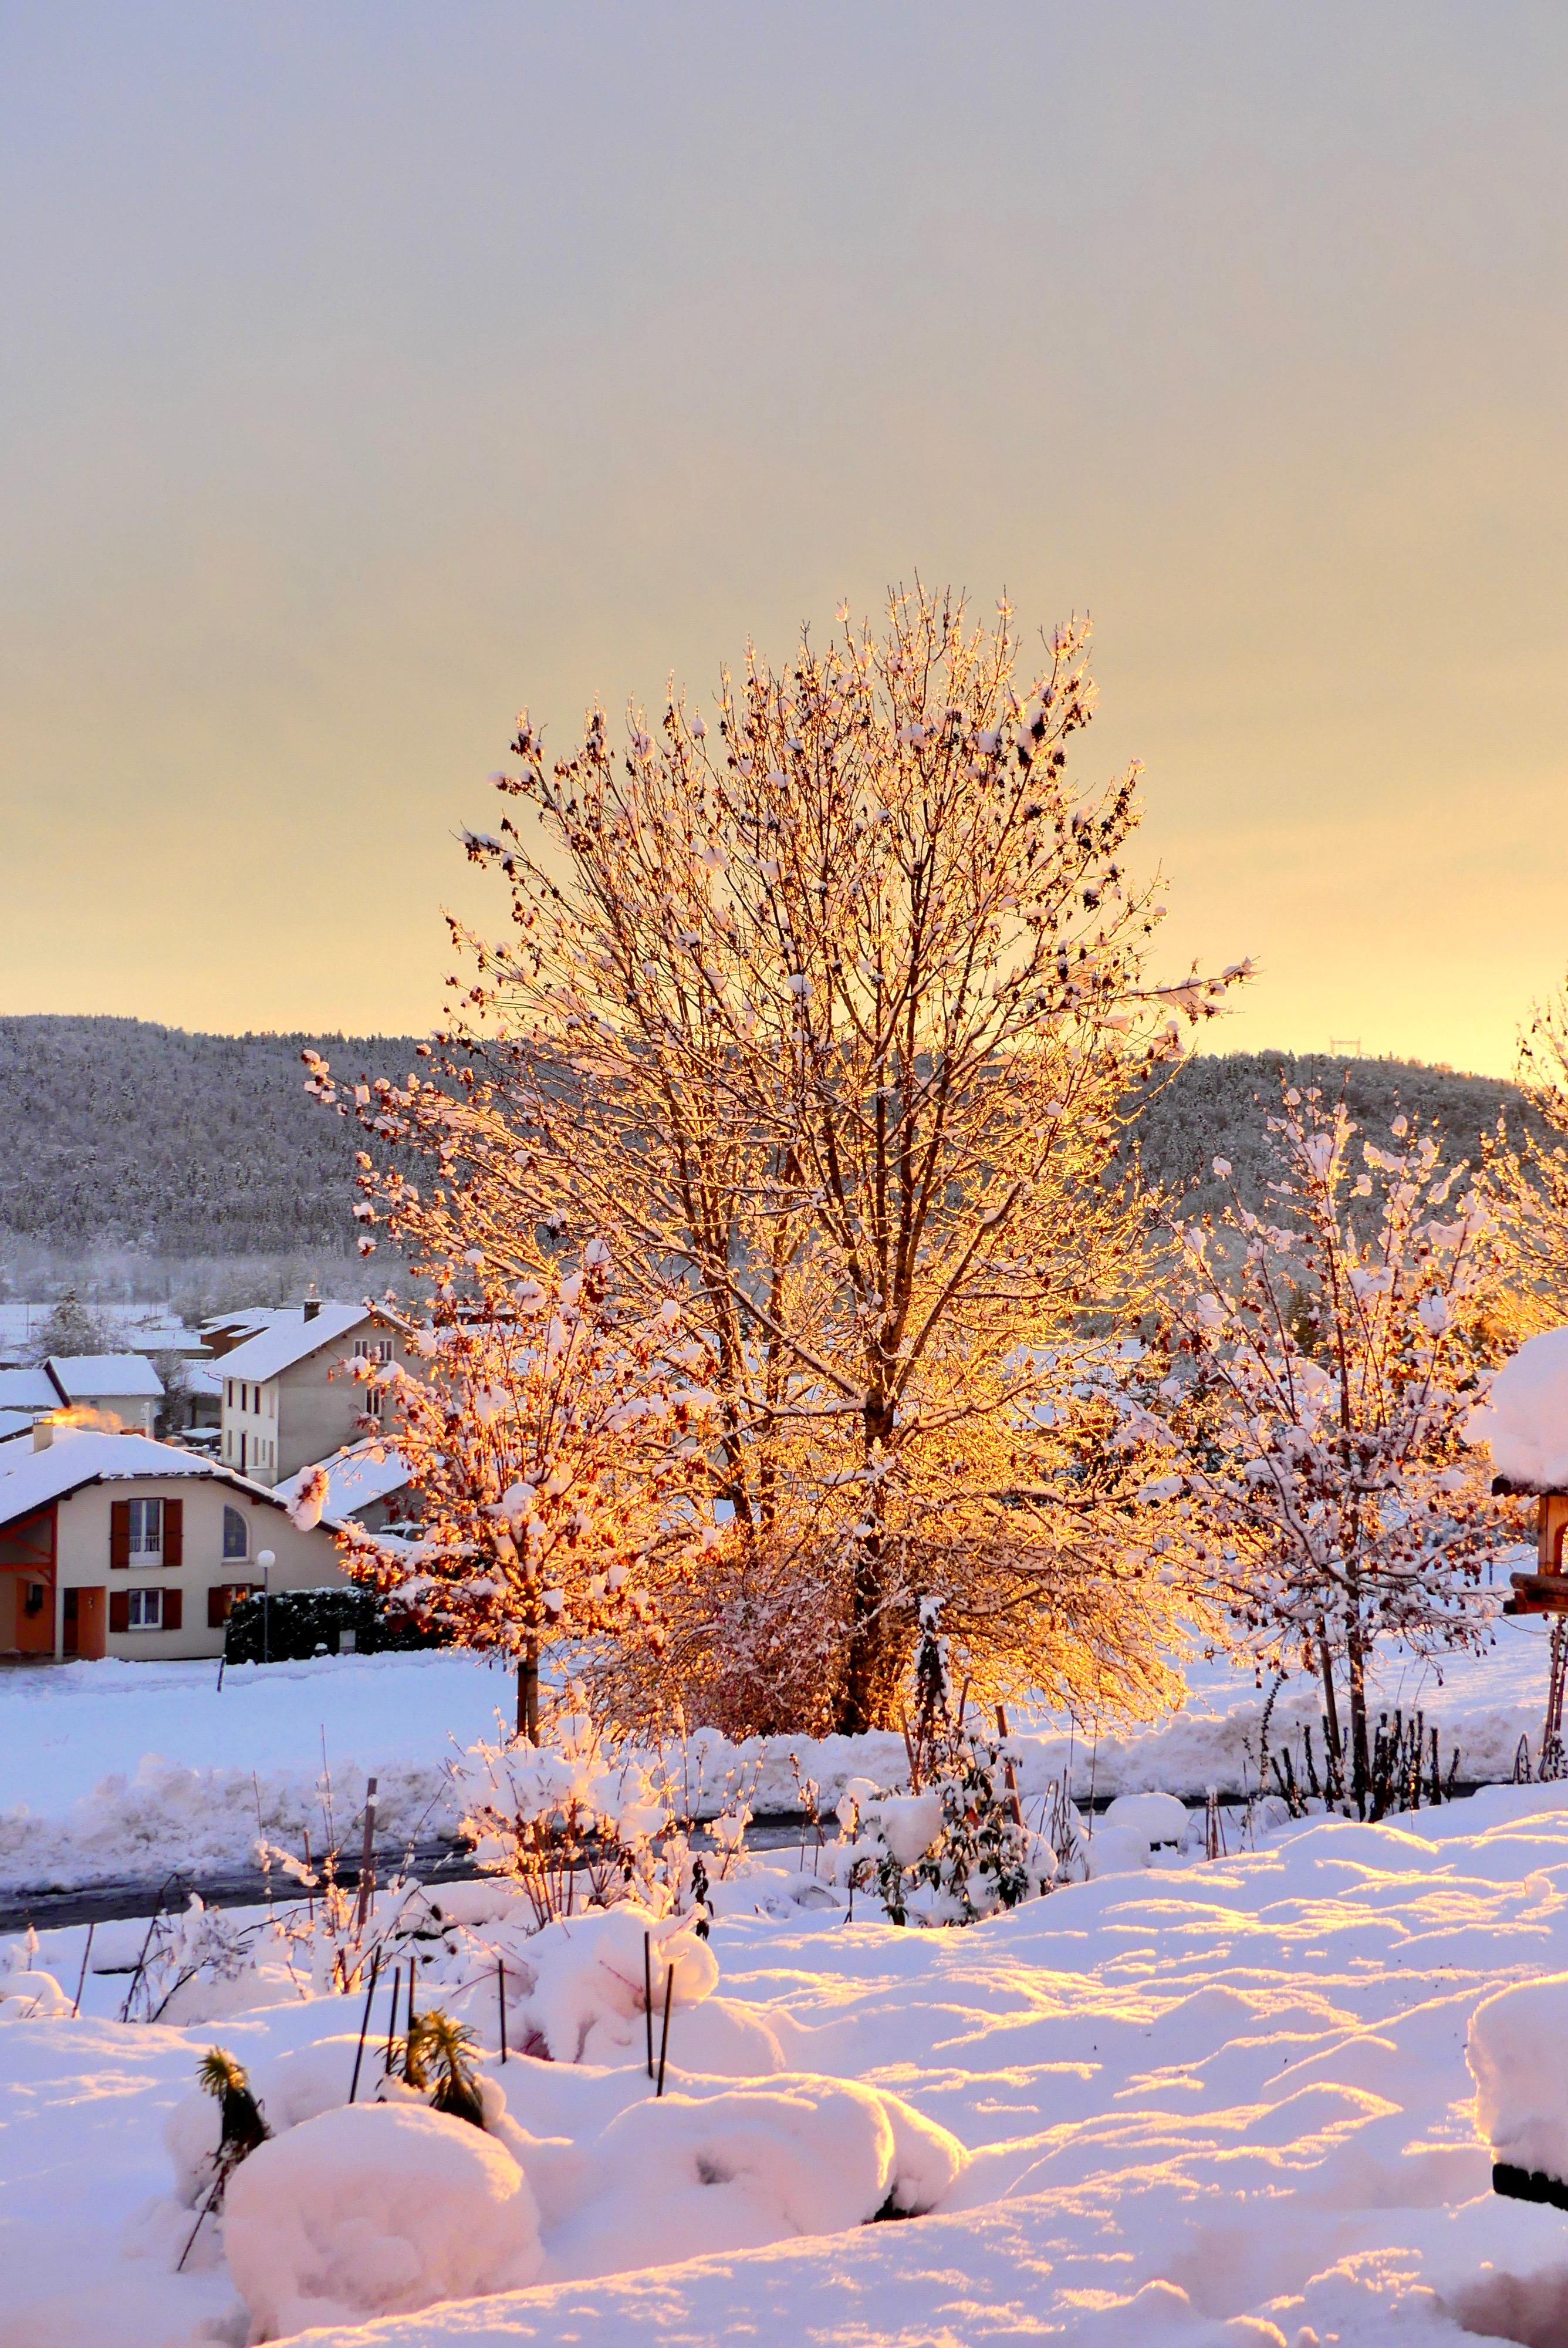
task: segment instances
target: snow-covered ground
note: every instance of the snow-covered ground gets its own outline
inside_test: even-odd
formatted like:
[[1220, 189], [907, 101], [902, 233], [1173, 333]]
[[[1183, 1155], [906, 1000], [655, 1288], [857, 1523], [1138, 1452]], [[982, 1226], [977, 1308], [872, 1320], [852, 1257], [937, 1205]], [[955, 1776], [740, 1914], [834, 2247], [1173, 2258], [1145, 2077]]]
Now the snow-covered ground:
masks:
[[[1103, 1875], [963, 1931], [905, 1931], [797, 1897], [812, 1878], [774, 1862], [721, 1887], [715, 1995], [699, 1980], [674, 2005], [666, 2098], [654, 2101], [644, 2069], [641, 2013], [614, 1995], [613, 1920], [594, 1919], [579, 1945], [589, 2060], [485, 2062], [507, 2105], [492, 2142], [454, 2122], [343, 2111], [362, 2003], [269, 1986], [283, 2002], [178, 2029], [112, 2021], [125, 1977], [90, 1974], [80, 2020], [27, 1991], [0, 2008], [0, 2342], [4, 2348], [153, 2348], [278, 2336], [337, 2295], [318, 2348], [501, 2348], [501, 2343], [709, 2343], [1071, 2342], [1094, 2348], [1453, 2347], [1477, 2336], [1545, 2343], [1564, 2337], [1568, 2216], [1492, 2196], [1465, 2046], [1474, 2008], [1507, 1984], [1568, 1970], [1568, 1787], [1504, 1788], [1378, 1827], [1317, 1819], [1270, 1835], [1255, 1854]], [[185, 2273], [172, 2271], [197, 2209], [194, 2161], [216, 2109], [191, 2095], [197, 2061], [217, 2038], [251, 2068], [279, 2137], [240, 2171], [227, 2219], [208, 2220]], [[477, 1902], [442, 2000], [495, 2044], [494, 1918]], [[48, 1934], [35, 1959], [74, 1992], [82, 1934]], [[888, 2179], [935, 2211], [903, 2223], [864, 2223]], [[383, 1987], [360, 2099], [380, 2082]], [[430, 2304], [444, 2278], [482, 2296]], [[1542, 2066], [1548, 2101], [1563, 2084], [1556, 2060]], [[569, 2057], [558, 1996], [549, 2030]]]
[[[250, 1864], [258, 1831], [297, 1846], [305, 1828], [320, 1849], [323, 1750], [339, 1826], [354, 1816], [369, 1774], [377, 1774], [380, 1832], [388, 1844], [454, 1831], [457, 1816], [446, 1775], [449, 1759], [512, 1715], [516, 1697], [508, 1673], [466, 1655], [441, 1653], [338, 1658], [228, 1670], [220, 1694], [214, 1664], [103, 1662], [0, 1673], [0, 1889], [13, 1891], [158, 1875], [177, 1868], [200, 1875]], [[1074, 1797], [1157, 1787], [1196, 1800], [1210, 1784], [1237, 1793], [1255, 1786], [1264, 1692], [1231, 1665], [1194, 1663], [1184, 1708], [1155, 1725], [1087, 1740], [1050, 1721], [1021, 1725], [1020, 1777], [1027, 1794], [1070, 1771]], [[1521, 1735], [1538, 1746], [1545, 1692], [1545, 1630], [1540, 1620], [1498, 1620], [1495, 1646], [1445, 1664], [1440, 1686], [1430, 1670], [1393, 1652], [1375, 1684], [1379, 1707], [1421, 1708], [1439, 1730], [1444, 1772], [1457, 1741], [1461, 1778], [1478, 1782], [1508, 1777]], [[847, 1777], [866, 1774], [890, 1785], [906, 1768], [901, 1738], [892, 1736], [709, 1747], [697, 1809], [711, 1816], [732, 1784], [745, 1784], [756, 1811], [794, 1809], [799, 1799], [793, 1754], [831, 1807]], [[1301, 1756], [1300, 1725], [1318, 1721], [1317, 1684], [1297, 1674], [1286, 1684], [1274, 1707], [1270, 1746]]]

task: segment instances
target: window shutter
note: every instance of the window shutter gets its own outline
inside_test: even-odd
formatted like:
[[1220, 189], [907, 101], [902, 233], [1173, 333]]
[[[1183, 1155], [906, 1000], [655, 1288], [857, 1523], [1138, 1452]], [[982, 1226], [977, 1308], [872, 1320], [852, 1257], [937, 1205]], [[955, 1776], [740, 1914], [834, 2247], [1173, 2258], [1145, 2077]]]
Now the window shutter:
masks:
[[179, 1630], [182, 1626], [182, 1607], [183, 1592], [179, 1587], [166, 1589], [162, 1593], [162, 1610], [161, 1627], [165, 1630]]
[[128, 1613], [128, 1590], [116, 1590], [109, 1593], [109, 1619], [108, 1627], [111, 1632], [128, 1632], [129, 1627]]
[[[128, 1570], [129, 1558], [129, 1502], [126, 1500], [111, 1501], [110, 1520], [110, 1566], [112, 1570]], [[110, 1627], [128, 1628], [128, 1622], [123, 1621]]]
[[224, 1585], [210, 1585], [207, 1593], [207, 1620], [209, 1628], [221, 1628], [226, 1621], [225, 1589]]
[[181, 1498], [164, 1499], [162, 1507], [162, 1562], [165, 1568], [177, 1568], [181, 1565], [183, 1553], [183, 1502]]

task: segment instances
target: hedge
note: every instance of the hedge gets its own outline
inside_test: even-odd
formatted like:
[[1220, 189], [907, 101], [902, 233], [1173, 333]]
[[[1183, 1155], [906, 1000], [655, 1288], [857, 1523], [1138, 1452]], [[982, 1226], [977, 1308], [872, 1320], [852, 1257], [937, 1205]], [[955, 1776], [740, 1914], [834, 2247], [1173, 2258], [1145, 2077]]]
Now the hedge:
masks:
[[338, 1652], [340, 1632], [352, 1628], [357, 1653], [426, 1650], [446, 1643], [442, 1632], [419, 1629], [405, 1610], [388, 1610], [386, 1602], [367, 1588], [326, 1587], [258, 1594], [236, 1601], [227, 1621], [225, 1655], [230, 1663], [261, 1662], [264, 1643], [268, 1661], [276, 1662], [310, 1659], [323, 1644], [330, 1654]]

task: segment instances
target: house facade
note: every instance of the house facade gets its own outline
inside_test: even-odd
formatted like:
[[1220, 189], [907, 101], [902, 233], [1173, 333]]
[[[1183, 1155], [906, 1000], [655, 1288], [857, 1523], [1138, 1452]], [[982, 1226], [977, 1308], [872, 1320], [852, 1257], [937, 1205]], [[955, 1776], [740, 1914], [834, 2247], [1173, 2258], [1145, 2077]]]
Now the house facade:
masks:
[[367, 1305], [306, 1303], [223, 1354], [213, 1365], [222, 1381], [221, 1460], [226, 1467], [272, 1486], [284, 1483], [306, 1467], [364, 1440], [367, 1389], [352, 1374], [356, 1354], [416, 1366], [399, 1333], [382, 1326]]
[[39, 1420], [30, 1433], [0, 1444], [0, 1656], [26, 1659], [118, 1656], [169, 1660], [220, 1654], [228, 1612], [238, 1597], [257, 1591], [343, 1585], [331, 1528], [297, 1529], [279, 1496], [206, 1458], [141, 1436]]

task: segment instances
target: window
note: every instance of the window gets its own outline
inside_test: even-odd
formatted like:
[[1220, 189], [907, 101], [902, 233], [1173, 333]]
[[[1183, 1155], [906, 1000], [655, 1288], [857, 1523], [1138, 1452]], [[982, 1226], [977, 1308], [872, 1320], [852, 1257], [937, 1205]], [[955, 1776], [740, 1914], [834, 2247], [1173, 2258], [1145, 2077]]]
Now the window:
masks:
[[387, 1339], [371, 1340], [361, 1339], [354, 1341], [353, 1353], [354, 1357], [372, 1359], [384, 1365], [392, 1362], [394, 1352], [393, 1341]]
[[[128, 1629], [157, 1630], [162, 1627], [164, 1592], [159, 1587], [138, 1587], [128, 1591]], [[158, 1503], [149, 1503], [144, 1505], [156, 1507]]]
[[133, 1499], [128, 1504], [129, 1533], [128, 1548], [131, 1560], [150, 1560], [161, 1557], [163, 1543], [163, 1503], [157, 1499]]
[[223, 1515], [223, 1555], [225, 1559], [244, 1559], [248, 1554], [248, 1528], [243, 1513], [233, 1506], [225, 1506]]

